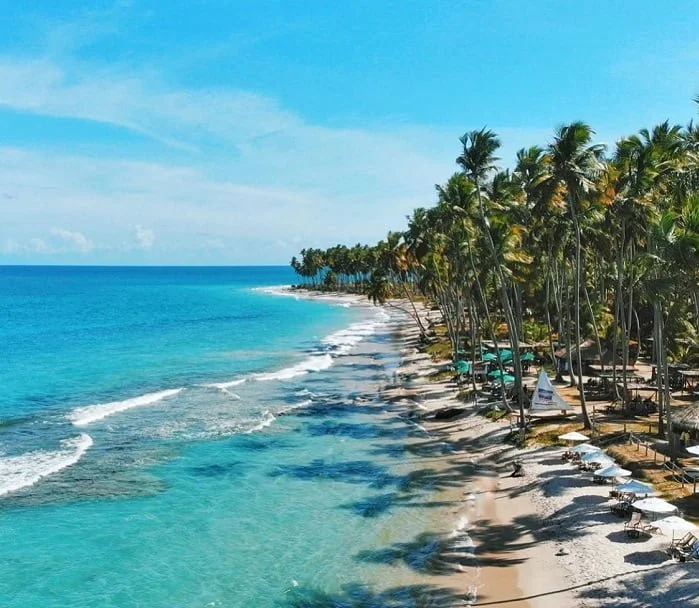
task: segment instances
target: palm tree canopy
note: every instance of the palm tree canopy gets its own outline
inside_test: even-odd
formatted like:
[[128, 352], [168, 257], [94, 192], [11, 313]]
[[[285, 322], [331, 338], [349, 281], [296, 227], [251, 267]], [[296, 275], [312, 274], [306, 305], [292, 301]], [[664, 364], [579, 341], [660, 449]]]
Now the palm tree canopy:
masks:
[[463, 151], [456, 159], [457, 164], [462, 167], [467, 176], [478, 182], [486, 178], [488, 173], [496, 169], [495, 163], [500, 159], [494, 155], [501, 144], [496, 134], [484, 127], [480, 130], [465, 133], [460, 139], [463, 147]]

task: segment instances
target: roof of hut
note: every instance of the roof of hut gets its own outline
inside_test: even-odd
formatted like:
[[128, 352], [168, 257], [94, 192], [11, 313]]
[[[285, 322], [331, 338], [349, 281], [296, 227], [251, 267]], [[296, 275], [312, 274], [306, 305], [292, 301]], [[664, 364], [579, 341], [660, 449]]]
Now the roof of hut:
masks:
[[[579, 350], [584, 360], [599, 359], [596, 343], [593, 339], [587, 339], [578, 346], [573, 345], [571, 349], [571, 353], [575, 359]], [[557, 358], [567, 358], [567, 347], [562, 347], [554, 353]]]
[[699, 403], [695, 403], [690, 405], [684, 406], [677, 408], [673, 408], [673, 426], [682, 429], [695, 430], [699, 430]]
[[[571, 350], [573, 361], [577, 361], [577, 353], [580, 352], [583, 361], [592, 362], [599, 364], [600, 359], [596, 341], [592, 339], [587, 339], [578, 346], [580, 347], [572, 346]], [[613, 362], [612, 351], [605, 347], [602, 353], [602, 363], [609, 366]], [[560, 359], [567, 359], [567, 348], [562, 347], [553, 354]], [[635, 358], [631, 357], [628, 368], [633, 369], [635, 366]], [[622, 365], [621, 354], [617, 352], [617, 366]]]

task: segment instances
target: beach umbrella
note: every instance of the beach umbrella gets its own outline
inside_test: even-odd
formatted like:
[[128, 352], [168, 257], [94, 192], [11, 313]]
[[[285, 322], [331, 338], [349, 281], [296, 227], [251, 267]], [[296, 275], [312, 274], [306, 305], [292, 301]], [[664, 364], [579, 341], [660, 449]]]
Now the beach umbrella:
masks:
[[695, 446], [691, 446], [686, 448], [686, 451], [693, 455], [699, 456], [699, 445]]
[[585, 444], [580, 444], [568, 450], [572, 453], [576, 453], [585, 454], [590, 453], [601, 452], [601, 448], [597, 446], [592, 445], [588, 443], [583, 443]]
[[615, 489], [619, 492], [623, 493], [644, 494], [650, 494], [654, 492], [651, 486], [642, 482], [635, 480], [630, 480], [621, 484], [617, 485]]
[[631, 471], [622, 468], [616, 465], [611, 465], [597, 471], [593, 472], [595, 477], [611, 478], [618, 477], [627, 477], [631, 475]]
[[456, 371], [460, 374], [465, 374], [469, 372], [471, 368], [471, 365], [469, 361], [461, 360], [460, 360], [456, 362], [455, 367]]
[[505, 349], [501, 350], [500, 351], [501, 359], [504, 361], [511, 361], [513, 357], [513, 355], [512, 351]]
[[609, 466], [615, 464], [613, 459], [609, 456], [601, 451], [596, 451], [585, 454], [581, 457], [581, 461], [588, 463], [596, 463], [605, 466]]
[[577, 441], [575, 442], [584, 441], [588, 441], [589, 437], [581, 433], [577, 432], [570, 432], [559, 436], [558, 437], [559, 440], [568, 441]]
[[488, 352], [484, 354], [483, 353], [482, 360], [488, 362], [492, 361], [496, 361], [497, 359], [496, 355], [493, 353]]
[[533, 353], [529, 352], [526, 352], [521, 356], [521, 360], [524, 361], [530, 361], [528, 362], [534, 361], [535, 358]]
[[508, 375], [507, 372], [503, 372], [500, 370], [495, 370], [488, 373], [488, 377], [494, 379], [498, 378], [502, 376]]
[[697, 528], [696, 525], [680, 517], [672, 515], [652, 522], [653, 527], [659, 529], [664, 534], [672, 536], [674, 541], [675, 534], [682, 535]]
[[655, 497], [642, 499], [633, 503], [633, 507], [638, 510], [647, 513], [668, 514], [677, 511], [677, 507], [666, 501]]
[[499, 377], [492, 379], [493, 382], [497, 384], [505, 384], [514, 383], [515, 379], [515, 377], [511, 375], [507, 374], [506, 374], [501, 377]]

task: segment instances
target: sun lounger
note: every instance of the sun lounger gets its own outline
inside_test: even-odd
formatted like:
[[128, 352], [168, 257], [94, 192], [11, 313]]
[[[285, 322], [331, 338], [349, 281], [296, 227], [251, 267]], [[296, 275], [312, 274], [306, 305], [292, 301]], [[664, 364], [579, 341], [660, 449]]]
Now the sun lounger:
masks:
[[648, 533], [648, 526], [644, 525], [642, 519], [642, 513], [638, 511], [634, 511], [631, 516], [631, 517], [624, 525], [624, 529], [628, 537], [633, 538], [638, 538], [641, 533]]
[[699, 560], [699, 541], [693, 535], [689, 534], [676, 544], [670, 546], [667, 551], [672, 558], [678, 561], [684, 562], [688, 560]]

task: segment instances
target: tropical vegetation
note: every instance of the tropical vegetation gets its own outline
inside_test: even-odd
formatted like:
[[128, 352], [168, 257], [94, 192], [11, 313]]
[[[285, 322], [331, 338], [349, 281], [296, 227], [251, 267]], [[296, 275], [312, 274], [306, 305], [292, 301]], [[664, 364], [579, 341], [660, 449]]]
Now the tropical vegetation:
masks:
[[[669, 365], [679, 362], [699, 362], [699, 128], [691, 122], [685, 127], [666, 122], [621, 139], [611, 148], [595, 142], [593, 128], [581, 121], [556, 128], [549, 144], [519, 150], [510, 169], [498, 169], [500, 141], [495, 133], [485, 128], [463, 134], [455, 151], [458, 171], [437, 187], [434, 203], [413, 211], [404, 230], [390, 233], [376, 245], [337, 246], [326, 250], [305, 249], [291, 262], [305, 286], [365, 292], [375, 303], [401, 297], [425, 336], [426, 332], [413, 305], [420, 298], [441, 310], [454, 358], [478, 359], [483, 338], [507, 346], [516, 354], [520, 341], [535, 341], [550, 354], [562, 346], [570, 353], [587, 339], [594, 343], [601, 361], [611, 364], [612, 370], [624, 369], [644, 345], [648, 345], [658, 369], [660, 434], [664, 435], [664, 412], [670, 415]], [[570, 384], [578, 387], [585, 426], [591, 425], [582, 382], [582, 357], [571, 358]], [[516, 400], [525, 407], [520, 360], [513, 357]], [[626, 383], [626, 375], [619, 372], [619, 381]]]

